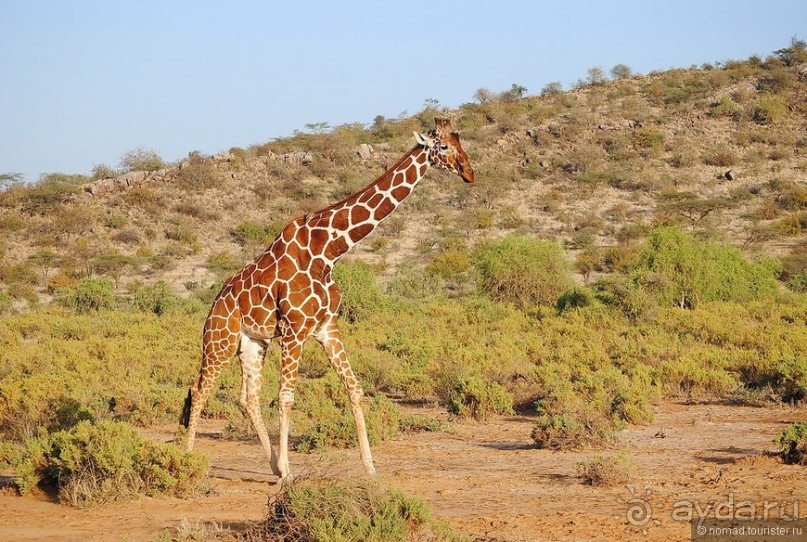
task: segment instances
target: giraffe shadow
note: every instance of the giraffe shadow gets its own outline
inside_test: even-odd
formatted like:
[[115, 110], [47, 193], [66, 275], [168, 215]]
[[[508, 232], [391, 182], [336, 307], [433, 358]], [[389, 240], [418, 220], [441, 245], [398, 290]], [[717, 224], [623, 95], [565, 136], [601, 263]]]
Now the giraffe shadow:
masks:
[[542, 479], [551, 482], [556, 482], [579, 483], [579, 479], [576, 475], [560, 473], [544, 472], [539, 472], [534, 474], [537, 479]]
[[537, 449], [535, 443], [513, 442], [502, 442], [498, 441], [496, 442], [483, 442], [478, 444], [478, 446], [485, 448], [504, 451], [519, 451]]
[[732, 446], [724, 448], [707, 450], [707, 451], [716, 455], [711, 455], [701, 454], [695, 457], [699, 460], [705, 462], [719, 464], [728, 464], [735, 463], [739, 458], [750, 456], [760, 455], [761, 451], [757, 449], [749, 448], [742, 448]]
[[278, 477], [270, 471], [264, 472], [256, 470], [213, 466], [210, 471], [210, 477], [226, 480], [233, 480], [237, 479], [246, 482], [255, 482], [260, 483], [276, 481]]

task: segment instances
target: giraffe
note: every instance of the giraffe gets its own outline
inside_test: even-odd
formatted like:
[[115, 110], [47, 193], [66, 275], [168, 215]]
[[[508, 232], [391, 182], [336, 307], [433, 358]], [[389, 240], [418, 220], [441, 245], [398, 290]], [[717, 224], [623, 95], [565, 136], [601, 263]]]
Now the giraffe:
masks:
[[[475, 176], [470, 161], [448, 119], [435, 118], [436, 128], [426, 134], [415, 132], [416, 146], [395, 164], [362, 190], [322, 210], [292, 219], [263, 253], [225, 283], [215, 299], [204, 326], [201, 371], [187, 396], [182, 422], [187, 429], [186, 450], [192, 450], [202, 408], [224, 366], [237, 354], [241, 364], [242, 379], [240, 402], [257, 432], [273, 471], [282, 481], [290, 478], [288, 447], [290, 418], [303, 343], [311, 336], [320, 343], [348, 393], [358, 436], [361, 459], [368, 475], [375, 473], [362, 407], [363, 390], [349, 363], [337, 322], [341, 295], [332, 277], [332, 269], [341, 256], [375, 229], [413, 190], [431, 166], [457, 174], [467, 183], [473, 183]], [[278, 399], [280, 433], [278, 455], [273, 450], [260, 410], [261, 371], [269, 341], [279, 339], [281, 353], [280, 386]]]

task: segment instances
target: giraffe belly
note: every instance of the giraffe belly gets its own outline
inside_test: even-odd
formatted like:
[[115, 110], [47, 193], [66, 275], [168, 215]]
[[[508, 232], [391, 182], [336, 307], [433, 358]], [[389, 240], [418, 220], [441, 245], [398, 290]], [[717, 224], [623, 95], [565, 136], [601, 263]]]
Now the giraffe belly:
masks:
[[277, 319], [273, 316], [265, 319], [260, 312], [254, 316], [252, 313], [242, 316], [242, 333], [251, 338], [263, 340], [269, 340], [279, 336], [277, 324]]

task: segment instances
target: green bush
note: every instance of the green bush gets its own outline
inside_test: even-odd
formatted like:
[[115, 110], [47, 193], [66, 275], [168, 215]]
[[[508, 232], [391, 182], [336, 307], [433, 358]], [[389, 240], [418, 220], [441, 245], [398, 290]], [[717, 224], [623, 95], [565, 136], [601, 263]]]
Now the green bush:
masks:
[[7, 293], [3, 291], [0, 291], [0, 315], [5, 314], [10, 312], [13, 306], [13, 298]]
[[[172, 423], [176, 421], [177, 411], [199, 369], [199, 338], [204, 319], [204, 311], [187, 314], [168, 314], [158, 317], [152, 313], [107, 311], [92, 314], [49, 308], [5, 316], [0, 321], [0, 343], [4, 344], [0, 372], [0, 431], [5, 439], [20, 443], [35, 435], [38, 428], [60, 429], [86, 417], [101, 419], [109, 416], [136, 424]], [[237, 405], [240, 373], [235, 366], [225, 372], [219, 382], [229, 401]], [[207, 414], [221, 408], [222, 399], [210, 398]]]
[[145, 149], [141, 147], [126, 152], [122, 157], [119, 164], [120, 169], [124, 172], [139, 171], [154, 171], [165, 168], [166, 164], [156, 151]]
[[206, 160], [204, 157], [197, 153], [192, 153], [177, 174], [176, 181], [181, 189], [199, 192], [210, 189], [217, 188], [224, 184], [224, 177], [210, 160]]
[[239, 224], [232, 230], [232, 234], [236, 241], [243, 246], [257, 246], [268, 245], [282, 230], [285, 223], [281, 221], [276, 221], [268, 223], [264, 223], [248, 220]]
[[268, 517], [265, 521], [251, 527], [245, 535], [249, 542], [300, 542], [333, 541], [402, 542], [417, 539], [429, 540], [437, 542], [468, 542], [468, 538], [433, 520], [427, 506], [423, 501], [409, 497], [397, 490], [386, 488], [375, 482], [361, 482], [357, 483], [304, 481], [291, 484], [270, 501]]
[[653, 419], [650, 404], [658, 395], [649, 367], [638, 365], [621, 369], [615, 366], [596, 367], [600, 355], [587, 359], [547, 361], [536, 369], [537, 378], [534, 388], [540, 392], [534, 405], [539, 416], [531, 436], [538, 447], [556, 449], [574, 449], [613, 441], [617, 432], [628, 423], [647, 423]]
[[767, 125], [779, 123], [786, 117], [788, 112], [787, 105], [779, 96], [764, 95], [753, 108], [752, 115], [753, 120], [759, 124]]
[[140, 285], [134, 292], [132, 300], [133, 306], [139, 310], [145, 312], [149, 312], [160, 315], [178, 311], [183, 304], [183, 300], [177, 295], [165, 281], [160, 281], [151, 285]]
[[78, 312], [83, 312], [96, 311], [114, 308], [116, 304], [114, 292], [114, 285], [111, 279], [105, 278], [86, 278], [79, 281], [74, 289], [63, 290], [59, 295], [60, 302], [65, 306], [72, 308]]
[[[791, 277], [787, 284], [789, 288], [795, 292], [807, 293], [807, 271], [803, 271], [796, 274]], [[2, 293], [0, 293], [0, 314], [2, 311]]]
[[22, 451], [19, 446], [11, 442], [7, 442], [0, 440], [0, 469], [4, 469], [16, 466], [19, 462], [22, 456]]
[[[301, 383], [300, 390], [300, 400], [296, 402], [297, 408], [305, 417], [300, 424], [303, 428], [301, 437], [295, 446], [297, 450], [307, 452], [356, 446], [358, 442], [355, 423], [345, 388], [331, 371], [325, 377], [313, 381]], [[399, 411], [397, 406], [382, 395], [374, 396], [364, 408], [368, 437], [371, 444], [375, 444], [393, 437], [399, 430]]]
[[471, 266], [470, 256], [466, 250], [462, 248], [451, 248], [437, 254], [426, 267], [427, 272], [438, 276], [446, 280], [460, 280], [464, 274]]
[[160, 444], [145, 439], [132, 427], [122, 422], [102, 421], [97, 424], [84, 420], [73, 427], [50, 435], [43, 433], [26, 443], [26, 449], [18, 465], [18, 473], [15, 484], [22, 495], [40, 483], [54, 484], [58, 489], [60, 500], [75, 506], [85, 506], [143, 494], [154, 495], [160, 493], [181, 496], [193, 494], [202, 488], [206, 481], [208, 460], [200, 454], [183, 452], [173, 444]]
[[665, 134], [657, 129], [646, 127], [637, 128], [633, 133], [633, 142], [636, 147], [646, 150], [655, 155], [660, 154], [664, 149], [666, 138]]
[[71, 175], [59, 173], [52, 173], [43, 176], [39, 181], [30, 185], [25, 185], [21, 190], [20, 198], [24, 209], [35, 212], [42, 212], [55, 210], [80, 190], [80, 185], [88, 181], [88, 178], [81, 175]]
[[554, 305], [560, 294], [572, 286], [571, 267], [562, 249], [558, 244], [527, 237], [508, 236], [480, 251], [475, 260], [480, 277], [480, 289], [494, 300], [513, 303], [523, 308], [538, 305]]
[[485, 420], [489, 415], [513, 414], [513, 397], [497, 382], [486, 381], [479, 376], [469, 376], [460, 379], [449, 394], [448, 399], [448, 412], [461, 416], [467, 416], [479, 420]]
[[206, 261], [206, 266], [220, 276], [226, 276], [228, 277], [243, 267], [242, 262], [237, 258], [227, 251], [218, 251], [210, 254]]
[[387, 303], [386, 297], [377, 282], [373, 271], [367, 264], [360, 262], [351, 263], [345, 262], [336, 266], [333, 271], [334, 278], [342, 293], [342, 299], [340, 309], [341, 316], [350, 322], [354, 322], [366, 318], [374, 312], [379, 310], [383, 310]]
[[567, 310], [581, 308], [591, 305], [594, 300], [594, 296], [590, 289], [576, 286], [561, 294], [556, 303], [556, 308], [559, 314], [561, 314]]
[[634, 282], [643, 285], [658, 298], [663, 305], [691, 308], [703, 302], [722, 300], [746, 301], [756, 299], [775, 293], [778, 288], [776, 279], [777, 261], [749, 262], [737, 248], [700, 242], [677, 228], [664, 227], [653, 231], [641, 252], [632, 274]]
[[445, 431], [450, 427], [450, 423], [446, 422], [442, 422], [433, 418], [426, 417], [418, 415], [412, 415], [401, 418], [399, 425], [401, 431], [406, 433], [421, 432], [432, 432]]
[[746, 387], [753, 390], [765, 390], [778, 399], [786, 403], [797, 404], [807, 399], [807, 358], [794, 353], [793, 357], [769, 358], [762, 360], [756, 360], [752, 362], [742, 361], [737, 364], [737, 368]]
[[613, 275], [600, 278], [594, 286], [596, 298], [607, 305], [617, 308], [623, 314], [631, 319], [646, 318], [651, 316], [658, 305], [646, 288], [622, 275]]
[[776, 443], [779, 448], [779, 452], [784, 462], [791, 464], [796, 464], [807, 465], [807, 422], [802, 422], [793, 424], [785, 429], [776, 437]]

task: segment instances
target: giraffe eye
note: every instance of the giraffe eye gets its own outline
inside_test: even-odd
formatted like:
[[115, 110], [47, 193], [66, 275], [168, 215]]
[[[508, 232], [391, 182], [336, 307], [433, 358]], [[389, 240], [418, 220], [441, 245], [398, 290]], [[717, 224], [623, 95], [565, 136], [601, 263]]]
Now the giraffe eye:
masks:
[[444, 151], [448, 150], [448, 145], [442, 144], [441, 143], [439, 147], [440, 149], [440, 150]]

